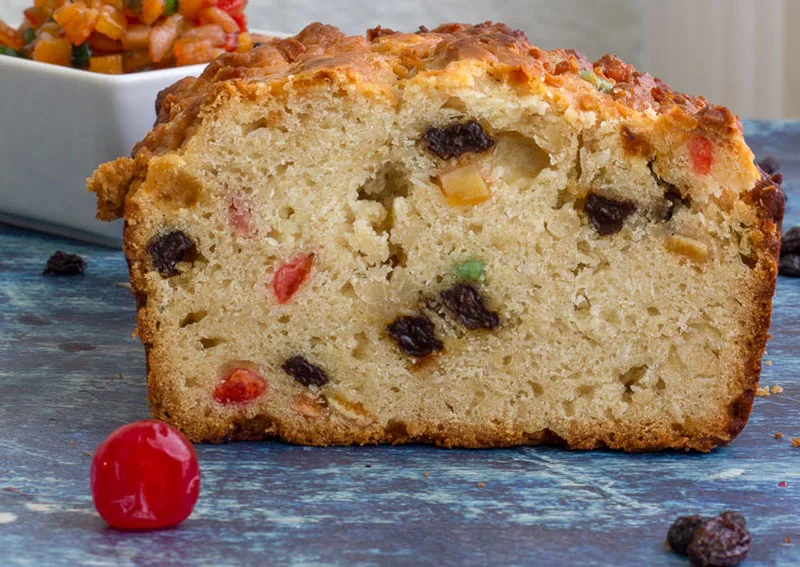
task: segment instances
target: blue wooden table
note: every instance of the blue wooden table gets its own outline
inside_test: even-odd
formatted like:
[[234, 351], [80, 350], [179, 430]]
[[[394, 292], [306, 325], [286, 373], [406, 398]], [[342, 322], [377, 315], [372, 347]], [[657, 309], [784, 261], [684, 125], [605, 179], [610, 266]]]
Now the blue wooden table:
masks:
[[[420, 565], [689, 566], [687, 561], [667, 551], [662, 540], [673, 517], [698, 510], [710, 515], [731, 507], [745, 513], [754, 540], [748, 566], [799, 566], [800, 558], [800, 448], [793, 448], [789, 437], [800, 437], [800, 279], [780, 278], [762, 385], [781, 384], [784, 393], [757, 398], [750, 423], [736, 442], [711, 454], [624, 454], [609, 452], [570, 452], [555, 448], [522, 448], [480, 451], [448, 450], [419, 446], [314, 449], [269, 442], [197, 447], [202, 473], [202, 493], [192, 517], [175, 530], [146, 533], [122, 533], [108, 529], [94, 511], [88, 485], [90, 457], [97, 444], [118, 425], [149, 416], [145, 396], [145, 357], [138, 339], [133, 338], [134, 302], [128, 289], [125, 260], [120, 252], [0, 225], [0, 566], [52, 566], [383, 565]], [[785, 227], [800, 223], [800, 124], [748, 123], [748, 139], [758, 155], [776, 155], [783, 167], [789, 199]], [[72, 278], [45, 278], [40, 275], [48, 256], [57, 249], [80, 253], [90, 263], [86, 275]]]

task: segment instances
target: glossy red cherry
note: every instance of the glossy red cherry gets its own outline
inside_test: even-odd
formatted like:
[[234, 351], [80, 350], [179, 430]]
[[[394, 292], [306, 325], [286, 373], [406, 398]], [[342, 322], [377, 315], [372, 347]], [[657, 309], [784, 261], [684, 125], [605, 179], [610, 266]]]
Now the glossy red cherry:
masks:
[[200, 485], [200, 472], [195, 451], [187, 439], [175, 428], [163, 422], [152, 420], [142, 420], [120, 427], [108, 436], [97, 448], [91, 465], [91, 486], [94, 503], [100, 515], [111, 527], [124, 530], [149, 530], [172, 527], [182, 522], [190, 515], [198, 497]]

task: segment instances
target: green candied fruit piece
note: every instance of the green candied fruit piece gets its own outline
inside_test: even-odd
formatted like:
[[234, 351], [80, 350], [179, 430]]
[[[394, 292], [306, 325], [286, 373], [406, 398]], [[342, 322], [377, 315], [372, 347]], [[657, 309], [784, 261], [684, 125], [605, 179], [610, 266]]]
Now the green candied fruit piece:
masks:
[[2, 45], [0, 45], [0, 55], [4, 55], [14, 57], [22, 57], [21, 53], [16, 50], [13, 49]]
[[25, 43], [27, 45], [33, 42], [36, 38], [36, 33], [33, 28], [27, 27], [23, 32], [22, 36]]
[[87, 41], [81, 44], [72, 46], [72, 67], [80, 69], [84, 69], [88, 68], [92, 52], [92, 51]]
[[580, 70], [580, 77], [588, 82], [594, 86], [600, 91], [606, 93], [611, 93], [613, 88], [613, 84], [609, 81], [605, 79], [598, 77], [594, 72], [587, 70]]
[[179, 0], [166, 0], [165, 5], [164, 16], [169, 16], [174, 14], [178, 12], [179, 6]]
[[460, 279], [474, 282], [478, 282], [482, 279], [485, 269], [485, 263], [480, 260], [471, 258], [465, 261], [455, 268], [455, 275]]

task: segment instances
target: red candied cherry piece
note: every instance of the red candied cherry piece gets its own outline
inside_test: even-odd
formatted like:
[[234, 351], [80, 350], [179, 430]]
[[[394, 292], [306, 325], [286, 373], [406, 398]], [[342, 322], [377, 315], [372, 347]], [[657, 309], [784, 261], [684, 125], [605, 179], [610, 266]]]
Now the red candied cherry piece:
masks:
[[272, 285], [276, 298], [280, 304], [284, 304], [288, 302], [306, 280], [311, 270], [313, 262], [313, 255], [299, 255], [278, 267], [275, 272], [273, 278]]
[[176, 428], [157, 420], [142, 420], [120, 427], [110, 434], [97, 448], [91, 466], [91, 488], [95, 506], [101, 517], [113, 528], [124, 530], [151, 530], [172, 527], [181, 523], [190, 515], [197, 500], [200, 486], [200, 472], [196, 455], [192, 445]]
[[268, 385], [265, 379], [255, 371], [247, 368], [233, 368], [226, 376], [216, 387], [213, 394], [213, 399], [221, 404], [244, 403], [250, 402], [266, 394], [268, 389]]
[[228, 210], [228, 216], [229, 222], [236, 232], [246, 237], [253, 236], [256, 232], [256, 228], [252, 213], [248, 201], [240, 197], [234, 197], [232, 200]]
[[692, 166], [696, 174], [701, 175], [706, 175], [710, 174], [713, 157], [713, 147], [710, 141], [705, 136], [696, 136], [689, 141], [688, 147]]

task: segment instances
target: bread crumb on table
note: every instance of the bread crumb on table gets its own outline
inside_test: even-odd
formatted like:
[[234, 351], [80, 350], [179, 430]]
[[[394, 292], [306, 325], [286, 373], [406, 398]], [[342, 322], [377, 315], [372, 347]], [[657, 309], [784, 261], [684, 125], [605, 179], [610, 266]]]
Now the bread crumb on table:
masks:
[[484, 482], [480, 482], [476, 485], [481, 488], [485, 487], [485, 483]]
[[792, 437], [791, 440], [793, 447], [800, 447], [800, 438]]
[[784, 539], [784, 543], [786, 544], [790, 544], [792, 541], [793, 540], [789, 537], [787, 537]]
[[782, 386], [778, 385], [773, 385], [770, 390], [772, 394], [780, 394], [784, 391], [783, 390]]
[[765, 365], [768, 366], [772, 366], [772, 361], [770, 360], [765, 360]]
[[783, 437], [783, 433], [779, 432], [777, 433], [775, 433], [774, 436], [775, 439], [782, 439]]
[[755, 396], [760, 397], [765, 397], [770, 395], [770, 391], [768, 386], [766, 387], [762, 387], [758, 386], [755, 392]]

